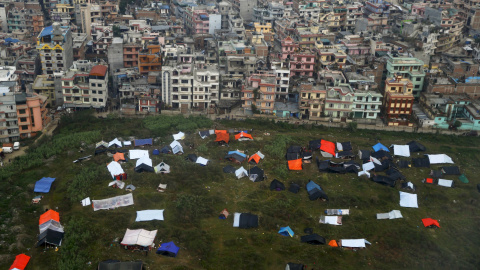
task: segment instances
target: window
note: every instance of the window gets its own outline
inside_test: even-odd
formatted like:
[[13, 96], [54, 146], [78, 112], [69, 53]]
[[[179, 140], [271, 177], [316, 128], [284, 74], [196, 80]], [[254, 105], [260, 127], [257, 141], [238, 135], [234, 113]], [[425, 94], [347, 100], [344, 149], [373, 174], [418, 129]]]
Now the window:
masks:
[[20, 111], [19, 109], [19, 114], [25, 114], [26, 112], [26, 110], [25, 109], [21, 109]]
[[92, 94], [97, 94], [97, 91], [96, 90], [92, 90]]
[[187, 84], [188, 82], [188, 80], [181, 80], [182, 85], [183, 84]]
[[27, 118], [23, 117], [24, 118], [20, 118], [20, 122], [26, 122], [27, 120]]
[[368, 116], [374, 116], [376, 114], [374, 113], [369, 113]]
[[98, 84], [98, 87], [102, 87], [103, 85], [102, 84]]
[[84, 98], [84, 102], [90, 102], [89, 99], [90, 98]]
[[330, 105], [329, 103], [329, 108], [333, 108], [334, 106], [334, 104], [332, 102]]
[[344, 104], [344, 108], [347, 109], [348, 109], [349, 105], [348, 104]]
[[396, 87], [391, 87], [391, 91], [397, 90], [396, 89]]
[[363, 97], [359, 96], [357, 97], [357, 101], [361, 101]]
[[100, 95], [103, 95], [103, 91], [98, 91], [99, 96]]
[[376, 97], [372, 97], [372, 101], [376, 101], [378, 99]]
[[97, 102], [97, 98], [93, 98], [92, 100], [93, 102]]
[[97, 85], [95, 83], [91, 83], [91, 86], [94, 87]]
[[376, 109], [376, 105], [372, 105], [371, 108], [372, 109]]
[[414, 89], [415, 88], [418, 89], [422, 86], [418, 85], [415, 85]]
[[421, 79], [422, 78], [418, 77], [417, 76], [416, 81], [421, 81]]
[[83, 94], [86, 95], [90, 94], [89, 93], [89, 91], [87, 90], [83, 90]]
[[346, 98], [345, 96], [345, 101], [350, 101], [350, 97], [348, 95]]
[[24, 125], [26, 126], [22, 126], [22, 130], [28, 130], [28, 125]]
[[362, 106], [363, 105], [357, 104], [356, 107], [358, 109], [360, 109]]
[[103, 102], [103, 99], [99, 99], [99, 102]]

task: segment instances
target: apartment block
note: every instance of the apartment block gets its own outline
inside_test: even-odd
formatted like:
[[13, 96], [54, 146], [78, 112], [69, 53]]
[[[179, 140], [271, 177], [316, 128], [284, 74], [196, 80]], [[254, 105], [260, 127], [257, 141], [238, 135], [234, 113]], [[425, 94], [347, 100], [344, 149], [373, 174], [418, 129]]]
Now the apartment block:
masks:
[[410, 80], [413, 85], [412, 93], [415, 98], [418, 98], [423, 88], [425, 73], [423, 68], [424, 62], [416, 58], [410, 57], [404, 57], [394, 56], [389, 54], [387, 59], [387, 63], [386, 67], [387, 71], [387, 78], [394, 78], [397, 74], [401, 74], [402, 78]]
[[39, 35], [36, 48], [40, 53], [42, 68], [42, 74], [54, 74], [54, 72], [64, 72], [72, 65], [73, 59], [72, 34], [69, 27], [65, 26], [60, 26], [60, 24], [56, 22], [51, 26], [45, 27]]
[[384, 117], [387, 125], [392, 126], [414, 126], [411, 118], [414, 99], [413, 91], [414, 85], [411, 80], [402, 76], [397, 74], [395, 77], [387, 77], [385, 84], [385, 90], [383, 103]]

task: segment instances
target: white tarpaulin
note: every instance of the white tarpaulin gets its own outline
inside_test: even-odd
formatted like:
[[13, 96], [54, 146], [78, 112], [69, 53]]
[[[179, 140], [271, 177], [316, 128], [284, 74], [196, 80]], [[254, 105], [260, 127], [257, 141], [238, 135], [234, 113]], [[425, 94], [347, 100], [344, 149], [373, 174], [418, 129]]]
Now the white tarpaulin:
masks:
[[417, 208], [418, 208], [417, 200], [417, 196], [416, 194], [412, 194], [400, 191], [400, 206], [404, 207]]
[[248, 172], [243, 166], [235, 171], [235, 176], [236, 174], [237, 179], [239, 179], [243, 177], [248, 176]]
[[137, 222], [144, 221], [159, 220], [163, 221], [164, 219], [163, 213], [164, 211], [163, 209], [161, 210], [147, 210], [137, 211], [137, 216], [135, 221]]
[[173, 137], [175, 141], [179, 140], [183, 140], [185, 138], [185, 134], [182, 132], [180, 132], [176, 134], [173, 134]]
[[372, 244], [365, 239], [342, 239], [340, 240], [342, 248], [343, 247], [356, 248], [365, 248], [366, 246], [366, 244]]
[[123, 145], [126, 146], [131, 146], [132, 142], [131, 144], [131, 141], [123, 141]]
[[381, 166], [382, 164], [378, 159], [374, 157], [370, 157], [370, 161], [376, 164]]
[[124, 173], [124, 171], [119, 163], [115, 161], [113, 161], [107, 165], [107, 169], [108, 169], [112, 176], [112, 178], [115, 178], [115, 175], [119, 175]]
[[393, 145], [394, 151], [394, 155], [397, 156], [410, 157], [410, 149], [409, 145]]
[[256, 154], [260, 156], [261, 159], [264, 159], [265, 157], [259, 150]]
[[108, 186], [112, 186], [116, 185], [117, 188], [122, 189], [124, 188], [125, 184], [123, 181], [117, 180], [115, 180], [113, 181], [108, 184]]
[[176, 154], [180, 152], [183, 153], [183, 148], [179, 142], [177, 141], [173, 141], [170, 145], [173, 154]]
[[336, 143], [337, 151], [339, 152], [343, 151], [343, 145], [339, 142]]
[[106, 199], [100, 200], [92, 200], [94, 211], [100, 210], [115, 209], [119, 207], [129, 206], [134, 204], [132, 192], [128, 194], [114, 197]]
[[115, 139], [109, 142], [108, 147], [113, 146], [122, 147], [122, 143], [116, 138]]
[[49, 220], [49, 221], [42, 223], [44, 224], [39, 225], [39, 229], [40, 233], [41, 234], [48, 229], [49, 229], [60, 232], [64, 232], [64, 227], [58, 222], [54, 220]]
[[141, 158], [145, 156], [149, 157], [149, 155], [148, 150], [129, 150], [129, 155], [130, 159], [137, 159]]
[[136, 167], [137, 167], [142, 164], [145, 164], [151, 167], [152, 167], [152, 160], [147, 156], [149, 155], [145, 156], [144, 156], [138, 159], [136, 163]]
[[234, 213], [234, 218], [233, 227], [239, 227], [240, 221], [240, 217], [241, 213]]
[[196, 161], [196, 163], [202, 165], [202, 166], [206, 166], [209, 161], [209, 160], [202, 157], [198, 157]]
[[342, 225], [342, 217], [340, 216], [321, 216], [319, 223], [325, 224], [336, 225]]
[[91, 201], [89, 197], [86, 198], [81, 201], [82, 205], [83, 206], [87, 206], [91, 205]]
[[453, 180], [439, 179], [438, 181], [438, 185], [440, 186], [447, 187], [452, 187], [453, 184]]
[[377, 219], [391, 219], [404, 218], [399, 210], [392, 210], [391, 212], [385, 213], [377, 213]]
[[363, 175], [366, 175], [369, 179], [370, 177], [370, 173], [367, 171], [359, 171], [358, 174], [359, 177]]
[[443, 154], [438, 154], [434, 155], [427, 155], [429, 159], [431, 165], [432, 164], [441, 164], [448, 163], [452, 164], [454, 163], [452, 159], [447, 155]]
[[149, 231], [142, 229], [133, 230], [127, 229], [127, 230], [121, 243], [123, 245], [137, 245], [146, 247], [152, 245], [156, 236], [157, 232], [157, 230]]
[[371, 170], [375, 168], [374, 163], [370, 161], [370, 162], [363, 164], [362, 167], [363, 171], [367, 171]]

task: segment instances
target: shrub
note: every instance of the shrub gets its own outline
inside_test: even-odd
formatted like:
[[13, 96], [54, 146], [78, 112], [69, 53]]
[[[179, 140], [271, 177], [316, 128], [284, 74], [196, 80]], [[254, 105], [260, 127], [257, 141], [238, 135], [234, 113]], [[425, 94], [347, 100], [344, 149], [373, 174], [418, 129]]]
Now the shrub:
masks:
[[69, 195], [69, 199], [73, 202], [77, 202], [80, 201], [87, 196], [93, 185], [102, 173], [106, 171], [100, 166], [91, 165], [91, 166], [83, 168], [73, 179], [69, 185], [67, 191]]
[[265, 146], [265, 148], [266, 152], [275, 158], [281, 159], [284, 157], [287, 146], [292, 140], [293, 139], [289, 136], [285, 135], [276, 135], [272, 143]]
[[351, 121], [353, 122], [348, 123], [348, 125], [347, 129], [351, 132], [356, 132], [357, 130], [358, 123], [355, 121]]
[[88, 255], [88, 248], [91, 242], [95, 240], [94, 238], [93, 231], [90, 231], [90, 224], [84, 219], [73, 216], [68, 223], [65, 229], [66, 233], [60, 251], [60, 257], [58, 263], [58, 268], [61, 270], [85, 270], [86, 264], [89, 260]]
[[208, 197], [188, 194], [178, 195], [175, 205], [178, 212], [177, 216], [182, 222], [193, 223], [197, 222], [200, 217], [205, 216], [211, 216], [213, 211], [212, 207], [213, 201]]

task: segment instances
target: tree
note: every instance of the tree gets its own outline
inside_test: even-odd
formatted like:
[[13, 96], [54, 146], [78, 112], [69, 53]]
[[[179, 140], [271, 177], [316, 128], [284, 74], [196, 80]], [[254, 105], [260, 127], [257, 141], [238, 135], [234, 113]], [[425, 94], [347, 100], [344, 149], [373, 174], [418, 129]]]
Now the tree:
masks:
[[456, 129], [462, 126], [462, 122], [461, 122], [457, 120], [456, 120], [453, 125], [454, 128]]
[[122, 37], [120, 27], [121, 26], [115, 25], [114, 24], [112, 28], [113, 32], [113, 36], [116, 37]]

